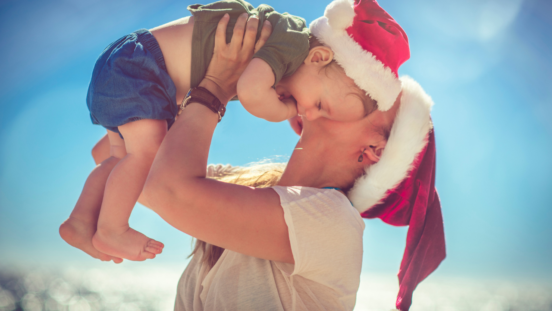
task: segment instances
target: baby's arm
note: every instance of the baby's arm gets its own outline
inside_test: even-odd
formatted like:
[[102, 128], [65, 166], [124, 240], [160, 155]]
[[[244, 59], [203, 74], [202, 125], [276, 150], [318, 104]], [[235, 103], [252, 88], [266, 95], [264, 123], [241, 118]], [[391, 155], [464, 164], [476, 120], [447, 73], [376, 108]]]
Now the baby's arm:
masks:
[[254, 58], [249, 64], [238, 80], [237, 89], [238, 98], [246, 110], [250, 113], [256, 116], [272, 122], [280, 122], [289, 119], [297, 114], [297, 108], [294, 100], [290, 98], [281, 100], [273, 87], [275, 80], [274, 74], [271, 67], [263, 60], [259, 58]]

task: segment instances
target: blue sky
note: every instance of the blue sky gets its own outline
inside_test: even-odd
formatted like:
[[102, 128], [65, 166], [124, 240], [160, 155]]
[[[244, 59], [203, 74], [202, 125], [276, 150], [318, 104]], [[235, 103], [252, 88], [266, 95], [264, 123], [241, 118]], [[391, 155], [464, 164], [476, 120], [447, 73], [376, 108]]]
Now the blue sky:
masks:
[[[383, 0], [379, 2], [402, 26], [410, 38], [411, 58], [398, 72], [415, 78], [436, 101], [433, 113], [437, 142], [437, 185], [442, 200], [448, 255], [437, 274], [518, 278], [552, 278], [552, 227], [549, 223], [552, 216], [552, 87], [548, 73], [552, 71], [552, 37], [552, 3], [545, 0], [401, 0]], [[103, 129], [90, 123], [85, 102], [85, 94], [96, 57], [108, 43], [139, 28], [150, 28], [187, 15], [186, 6], [195, 2], [184, 1], [76, 0], [7, 0], [0, 3], [0, 35], [4, 43], [0, 52], [0, 226], [0, 262], [5, 264], [48, 263], [95, 263], [92, 259], [65, 244], [57, 235], [57, 227], [69, 214], [93, 165], [90, 148], [104, 133]], [[250, 116], [235, 102], [215, 133], [210, 162], [240, 165], [268, 158], [287, 160], [298, 138], [286, 123], [272, 124]], [[404, 248], [406, 228], [395, 228], [373, 220], [367, 221], [363, 272], [396, 272]], [[170, 227], [151, 211], [138, 205], [131, 219], [131, 226], [167, 244], [164, 254], [146, 264], [183, 263], [189, 251], [190, 238]], [[302, 16], [309, 22], [323, 14], [327, 1], [269, 1], [279, 11]], [[250, 1], [256, 6], [262, 1]]]

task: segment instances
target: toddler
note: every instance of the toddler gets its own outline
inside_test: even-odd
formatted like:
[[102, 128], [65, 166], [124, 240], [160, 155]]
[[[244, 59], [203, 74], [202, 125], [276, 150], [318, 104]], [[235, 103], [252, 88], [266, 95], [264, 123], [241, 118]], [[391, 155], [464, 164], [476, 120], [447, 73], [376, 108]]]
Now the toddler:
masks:
[[[244, 107], [255, 116], [274, 122], [284, 121], [299, 114], [310, 120], [323, 117], [338, 121], [349, 121], [361, 119], [377, 108], [376, 103], [345, 72], [334, 60], [334, 52], [311, 35], [303, 19], [286, 13], [280, 14], [268, 5], [261, 5], [257, 8], [242, 0], [225, 0], [206, 5], [192, 5], [188, 7], [193, 15], [155, 28], [151, 30], [139, 30], [114, 41], [102, 52], [94, 68], [87, 98], [87, 102], [92, 122], [106, 127], [111, 153], [91, 172], [71, 216], [60, 226], [60, 234], [66, 242], [101, 260], [119, 262], [125, 259], [140, 261], [153, 258], [162, 252], [164, 245], [130, 228], [128, 222], [132, 210], [140, 195], [155, 155], [167, 131], [173, 123], [180, 103], [189, 89], [197, 87], [204, 77], [213, 53], [215, 32], [221, 18], [229, 19], [226, 38], [229, 43], [235, 24], [248, 18], [258, 19], [258, 25], [267, 25], [273, 29], [265, 44], [254, 55], [252, 60], [240, 78], [237, 87], [238, 98]], [[263, 34], [259, 26], [257, 39]]]

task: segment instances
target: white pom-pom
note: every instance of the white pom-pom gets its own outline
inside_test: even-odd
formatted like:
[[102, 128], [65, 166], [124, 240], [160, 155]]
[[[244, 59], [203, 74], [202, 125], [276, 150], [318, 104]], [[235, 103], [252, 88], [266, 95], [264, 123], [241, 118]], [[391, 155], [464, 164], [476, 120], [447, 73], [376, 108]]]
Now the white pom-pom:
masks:
[[350, 0], [334, 0], [327, 6], [324, 15], [328, 20], [328, 22], [333, 29], [338, 30], [343, 30], [351, 26], [355, 15], [353, 5]]

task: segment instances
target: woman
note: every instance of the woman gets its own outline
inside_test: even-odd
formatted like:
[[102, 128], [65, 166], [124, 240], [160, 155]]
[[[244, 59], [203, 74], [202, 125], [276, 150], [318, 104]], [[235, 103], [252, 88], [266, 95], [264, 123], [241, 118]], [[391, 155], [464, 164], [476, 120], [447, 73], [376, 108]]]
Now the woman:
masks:
[[[360, 121], [341, 123], [322, 118], [312, 121], [303, 120], [301, 138], [276, 186], [267, 188], [255, 188], [213, 180], [206, 177], [207, 160], [213, 132], [220, 118], [220, 108], [211, 101], [192, 96], [164, 140], [153, 164], [143, 194], [148, 205], [172, 226], [198, 239], [225, 249], [213, 266], [202, 260], [203, 250], [199, 248], [182, 278], [176, 310], [353, 310], [360, 279], [364, 223], [359, 212], [365, 212], [385, 199], [388, 192], [412, 184], [404, 181], [418, 175], [414, 166], [424, 162], [431, 144], [429, 112], [432, 102], [415, 82], [403, 79], [403, 91], [390, 109], [372, 113]], [[245, 36], [234, 36], [227, 45], [223, 35], [217, 36], [214, 55], [205, 78], [200, 84], [224, 105], [235, 95], [235, 83], [248, 61], [243, 50], [254, 48], [247, 30]], [[407, 298], [408, 304], [396, 304], [402, 310], [407, 310], [413, 287], [401, 288], [400, 299]], [[351, 188], [354, 207], [345, 194]], [[393, 168], [389, 178], [378, 173]], [[424, 271], [413, 282], [419, 281], [426, 276]], [[428, 204], [435, 202], [434, 196], [430, 193]], [[225, 34], [225, 26], [222, 22], [220, 32]], [[368, 203], [363, 202], [368, 192]]]

